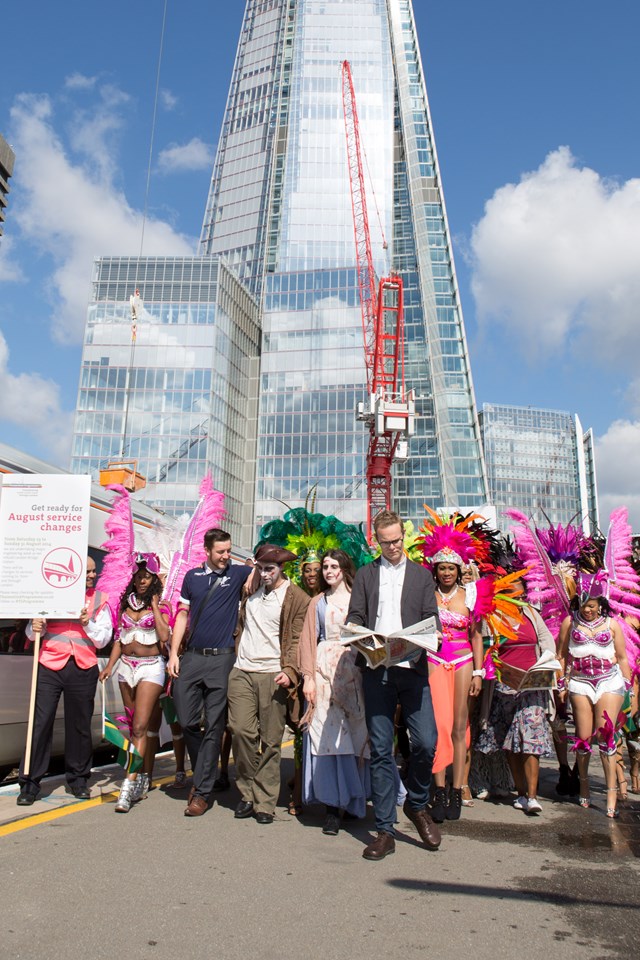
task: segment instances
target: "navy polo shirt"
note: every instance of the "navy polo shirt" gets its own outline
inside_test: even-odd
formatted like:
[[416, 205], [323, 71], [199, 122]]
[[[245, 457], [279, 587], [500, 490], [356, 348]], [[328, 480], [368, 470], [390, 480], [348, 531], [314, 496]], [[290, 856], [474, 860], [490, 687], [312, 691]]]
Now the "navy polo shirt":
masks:
[[189, 607], [191, 618], [199, 609], [210, 588], [215, 577], [220, 578], [220, 584], [215, 590], [199, 615], [195, 633], [189, 637], [188, 648], [233, 647], [235, 642], [233, 634], [237, 623], [239, 604], [244, 584], [252, 572], [252, 567], [230, 564], [222, 571], [213, 571], [205, 564], [186, 573], [181, 590], [180, 601]]

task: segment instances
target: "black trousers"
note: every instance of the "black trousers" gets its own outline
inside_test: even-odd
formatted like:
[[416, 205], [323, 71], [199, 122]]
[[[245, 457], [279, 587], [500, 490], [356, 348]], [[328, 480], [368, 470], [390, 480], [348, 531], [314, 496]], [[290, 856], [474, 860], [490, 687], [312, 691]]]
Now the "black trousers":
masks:
[[72, 784], [86, 781], [90, 775], [93, 753], [91, 734], [91, 722], [99, 671], [97, 664], [89, 669], [80, 669], [72, 656], [61, 670], [53, 670], [39, 663], [38, 669], [34, 724], [29, 775], [24, 775], [24, 757], [20, 766], [19, 781], [21, 786], [29, 784], [37, 785], [46, 773], [49, 765], [55, 716], [61, 694], [64, 698], [65, 747], [65, 768], [67, 783]]
[[[173, 683], [172, 691], [179, 722], [182, 727], [193, 773], [193, 783], [196, 794], [208, 798], [213, 788], [216, 777], [222, 737], [225, 726], [225, 715], [229, 674], [235, 661], [235, 652], [232, 647], [228, 653], [216, 656], [203, 656], [188, 650], [180, 661], [180, 674]], [[201, 720], [204, 709], [204, 734], [201, 729]]]

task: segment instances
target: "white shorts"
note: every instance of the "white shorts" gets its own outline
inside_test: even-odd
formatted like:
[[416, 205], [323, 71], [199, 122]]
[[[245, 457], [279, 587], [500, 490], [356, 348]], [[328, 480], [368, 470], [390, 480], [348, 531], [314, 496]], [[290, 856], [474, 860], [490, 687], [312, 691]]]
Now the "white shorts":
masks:
[[165, 683], [166, 665], [165, 658], [159, 655], [148, 657], [134, 657], [122, 655], [120, 659], [120, 664], [117, 679], [133, 688], [141, 681], [156, 683], [163, 687]]

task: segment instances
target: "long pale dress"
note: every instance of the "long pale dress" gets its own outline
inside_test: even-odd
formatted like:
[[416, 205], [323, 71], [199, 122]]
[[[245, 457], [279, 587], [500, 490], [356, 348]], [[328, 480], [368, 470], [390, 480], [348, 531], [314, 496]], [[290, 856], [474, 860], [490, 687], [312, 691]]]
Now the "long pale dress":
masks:
[[361, 674], [355, 663], [355, 655], [352, 649], [339, 645], [340, 629], [345, 621], [350, 598], [348, 594], [327, 595], [314, 598], [309, 608], [300, 642], [302, 672], [310, 676], [315, 665], [316, 705], [313, 711], [307, 710], [303, 750], [303, 800], [305, 804], [319, 802], [331, 807], [342, 809], [357, 817], [365, 817], [366, 800], [370, 792], [368, 737], [365, 716]]

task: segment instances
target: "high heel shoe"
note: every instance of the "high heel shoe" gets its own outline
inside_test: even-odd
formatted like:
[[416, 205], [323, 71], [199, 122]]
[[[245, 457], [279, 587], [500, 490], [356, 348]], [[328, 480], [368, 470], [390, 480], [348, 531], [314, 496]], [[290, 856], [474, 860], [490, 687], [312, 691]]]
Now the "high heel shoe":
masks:
[[470, 789], [468, 785], [463, 785], [461, 789], [462, 791], [462, 806], [469, 807], [474, 807], [474, 801], [473, 796]]
[[[588, 796], [579, 795], [579, 804], [582, 808], [586, 809], [591, 806], [591, 803], [590, 792]], [[588, 777], [579, 777], [580, 784], [589, 783]], [[589, 788], [587, 785], [587, 791]], [[582, 786], [580, 789], [582, 790]]]
[[[619, 817], [619, 812], [614, 803], [614, 806], [607, 806], [606, 816], [611, 819], [615, 819]], [[618, 788], [614, 787], [612, 788], [608, 788], [606, 792], [608, 796], [613, 795], [615, 800], [617, 798]]]

